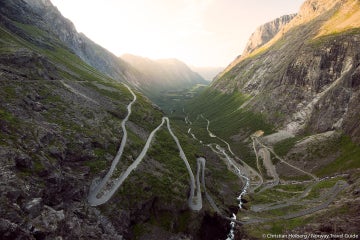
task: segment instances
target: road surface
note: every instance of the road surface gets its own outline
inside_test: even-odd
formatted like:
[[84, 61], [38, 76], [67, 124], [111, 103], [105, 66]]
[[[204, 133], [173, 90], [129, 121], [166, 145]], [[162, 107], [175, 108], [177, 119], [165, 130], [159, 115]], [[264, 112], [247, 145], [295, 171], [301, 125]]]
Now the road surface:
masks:
[[[131, 89], [126, 85], [125, 85], [133, 96], [133, 100], [127, 105], [128, 114], [122, 122], [123, 137], [118, 151], [113, 161], [109, 170], [103, 179], [99, 181], [94, 181], [90, 189], [88, 199], [89, 205], [96, 206], [106, 203], [110, 199], [131, 173], [141, 162], [144, 158], [156, 133], [165, 123], [169, 132], [176, 144], [179, 150], [179, 155], [184, 162], [188, 171], [190, 179], [190, 195], [188, 201], [189, 208], [198, 212], [202, 207], [202, 199], [200, 183], [200, 171], [202, 168], [203, 186], [206, 190], [204, 179], [205, 159], [201, 158], [197, 159], [197, 167], [198, 165], [196, 183], [195, 182], [195, 178], [185, 154], [178, 139], [171, 129], [170, 121], [167, 117], [163, 117], [161, 122], [150, 134], [141, 152], [134, 162], [116, 179], [111, 179], [116, 167], [120, 160], [124, 150], [127, 140], [127, 135], [126, 124], [132, 112], [132, 105], [136, 102], [137, 98]], [[206, 193], [207, 198], [212, 202], [210, 204], [215, 206], [214, 202], [208, 194]]]

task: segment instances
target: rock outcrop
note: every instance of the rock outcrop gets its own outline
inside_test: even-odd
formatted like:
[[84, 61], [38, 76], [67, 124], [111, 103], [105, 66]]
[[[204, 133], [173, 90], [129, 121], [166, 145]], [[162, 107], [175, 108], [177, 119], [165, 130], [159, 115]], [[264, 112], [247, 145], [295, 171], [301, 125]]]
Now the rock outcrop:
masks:
[[285, 15], [272, 21], [259, 26], [251, 36], [242, 54], [243, 57], [245, 57], [256, 49], [262, 46], [272, 39], [278, 32], [296, 16], [296, 14], [291, 14], [289, 15]]

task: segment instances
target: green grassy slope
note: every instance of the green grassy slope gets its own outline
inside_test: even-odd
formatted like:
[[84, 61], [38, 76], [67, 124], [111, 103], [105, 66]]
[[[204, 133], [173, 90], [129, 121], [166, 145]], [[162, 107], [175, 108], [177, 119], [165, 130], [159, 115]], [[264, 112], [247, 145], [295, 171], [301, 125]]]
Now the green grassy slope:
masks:
[[206, 142], [212, 142], [216, 141], [221, 145], [225, 145], [221, 142], [209, 137], [206, 128], [207, 122], [201, 118], [201, 114], [206, 118], [210, 120], [210, 131], [227, 141], [231, 146], [232, 149], [236, 154], [238, 156], [251, 165], [255, 167], [255, 156], [249, 142], [244, 141], [245, 139], [249, 140], [249, 136], [257, 130], [263, 130], [267, 135], [274, 131], [273, 127], [265, 121], [265, 117], [247, 110], [240, 108], [249, 98], [248, 96], [235, 92], [231, 94], [224, 94], [215, 90], [208, 89], [188, 102], [185, 106], [185, 110], [189, 114], [189, 118], [193, 123], [192, 129], [195, 135]]

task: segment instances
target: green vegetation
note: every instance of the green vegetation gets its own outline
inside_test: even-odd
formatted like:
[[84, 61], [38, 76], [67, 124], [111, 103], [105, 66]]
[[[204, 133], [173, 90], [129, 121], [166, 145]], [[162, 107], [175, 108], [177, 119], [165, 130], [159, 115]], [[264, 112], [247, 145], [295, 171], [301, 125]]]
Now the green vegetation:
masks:
[[203, 113], [210, 119], [215, 119], [219, 117], [222, 117], [218, 114], [225, 115], [229, 115], [241, 106], [248, 98], [248, 97], [236, 92], [232, 94], [224, 94], [214, 90], [208, 89], [205, 91], [196, 98], [192, 99], [187, 106], [186, 110], [192, 115], [198, 114]]
[[33, 37], [35, 38], [33, 39], [38, 39], [40, 38], [45, 39], [49, 39], [49, 34], [44, 31], [33, 25], [25, 24], [19, 22], [13, 21], [14, 25], [23, 30], [29, 35]]
[[306, 185], [302, 184], [298, 184], [294, 185], [279, 185], [273, 188], [265, 190], [264, 192], [254, 194], [252, 197], [253, 199], [251, 202], [252, 205], [268, 203], [281, 201], [284, 200], [296, 197], [301, 195], [302, 191], [304, 191], [306, 187]]
[[34, 172], [38, 173], [38, 175], [41, 171], [45, 170], [45, 168], [43, 164], [40, 162], [42, 161], [36, 160], [34, 161], [33, 162], [33, 168]]
[[[259, 239], [263, 239], [263, 235], [264, 233], [271, 234], [281, 234], [285, 232], [304, 225], [309, 222], [310, 222], [315, 218], [312, 216], [308, 217], [302, 217], [293, 219], [283, 220], [274, 220], [271, 222], [259, 224], [255, 224], [247, 225], [245, 227], [245, 232], [251, 236], [252, 236]], [[273, 238], [267, 238], [270, 239], [275, 239]]]
[[339, 39], [339, 37], [344, 37], [359, 34], [360, 32], [360, 28], [351, 28], [351, 29], [343, 31], [337, 32], [339, 31], [335, 31], [319, 37], [315, 38], [308, 42], [309, 46], [314, 47], [312, 48], [317, 48], [322, 45], [326, 43], [330, 43], [337, 39]]
[[280, 217], [283, 216], [296, 212], [298, 212], [304, 209], [304, 206], [300, 205], [294, 205], [286, 207], [283, 208], [273, 209], [269, 211], [268, 211], [265, 213], [275, 217], [280, 216]]
[[258, 130], [263, 130], [267, 135], [274, 131], [272, 126], [265, 121], [265, 116], [244, 109], [240, 109], [240, 107], [249, 97], [237, 92], [230, 94], [224, 94], [217, 91], [212, 91], [208, 89], [197, 97], [187, 103], [185, 109], [193, 123], [191, 127], [193, 132], [200, 139], [206, 142], [214, 142], [224, 147], [227, 147], [222, 142], [212, 138], [210, 139], [206, 131], [206, 126], [207, 122], [198, 116], [202, 115], [211, 121], [210, 127], [210, 131], [229, 142], [233, 151], [251, 166], [255, 167], [256, 165], [255, 156], [251, 147], [249, 147], [249, 143], [232, 139], [237, 134], [241, 139], [245, 139]]
[[106, 149], [102, 148], [96, 148], [93, 150], [95, 155], [95, 159], [93, 160], [86, 161], [85, 164], [86, 166], [90, 167], [90, 170], [92, 174], [97, 174], [101, 171], [105, 169], [109, 164], [107, 160], [106, 159], [106, 154], [108, 154], [111, 156], [116, 153], [116, 149], [114, 149], [111, 147], [110, 147]]
[[342, 178], [335, 178], [333, 179], [329, 179], [318, 182], [311, 190], [309, 194], [304, 198], [306, 199], [310, 199], [319, 198], [321, 194], [324, 190], [327, 191], [328, 191]]
[[201, 84], [197, 84], [192, 87], [178, 90], [162, 91], [155, 94], [152, 92], [147, 93], [152, 101], [158, 105], [168, 116], [175, 117], [182, 116], [183, 112], [182, 111], [184, 106], [184, 102], [188, 101], [192, 99], [202, 93], [206, 89], [206, 85]]
[[332, 147], [333, 151], [332, 152], [336, 151], [338, 148], [339, 154], [336, 159], [323, 168], [318, 170], [316, 173], [319, 176], [323, 176], [330, 175], [336, 172], [342, 172], [347, 170], [352, 169], [360, 168], [360, 146], [352, 142], [350, 136], [341, 136], [338, 140], [334, 141], [332, 146], [328, 147], [331, 149]]
[[15, 119], [15, 117], [10, 113], [2, 109], [0, 109], [0, 120], [3, 120], [9, 122], [13, 122]]
[[135, 239], [140, 239], [141, 236], [148, 232], [149, 232], [146, 225], [142, 223], [138, 223], [134, 225], [132, 229], [134, 231], [132, 231], [134, 235], [134, 239], [137, 240]]
[[296, 137], [285, 139], [277, 143], [273, 146], [276, 153], [278, 155], [282, 157], [287, 155], [288, 152], [293, 148], [295, 144], [303, 138], [302, 136], [296, 136]]

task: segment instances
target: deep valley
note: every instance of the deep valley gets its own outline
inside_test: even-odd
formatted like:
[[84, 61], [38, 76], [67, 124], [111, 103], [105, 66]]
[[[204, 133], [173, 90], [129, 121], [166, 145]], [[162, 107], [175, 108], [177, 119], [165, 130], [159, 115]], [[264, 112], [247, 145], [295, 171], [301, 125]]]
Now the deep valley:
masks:
[[0, 239], [194, 239], [269, 239], [296, 234], [319, 236], [349, 234], [360, 235], [360, 81], [360, 2], [356, 0], [306, 0], [297, 14], [283, 16], [256, 29], [243, 53], [209, 83], [184, 63], [175, 59], [153, 60], [129, 54], [118, 57], [77, 31], [71, 21], [65, 18], [49, 0], [1, 0], [0, 8]]

